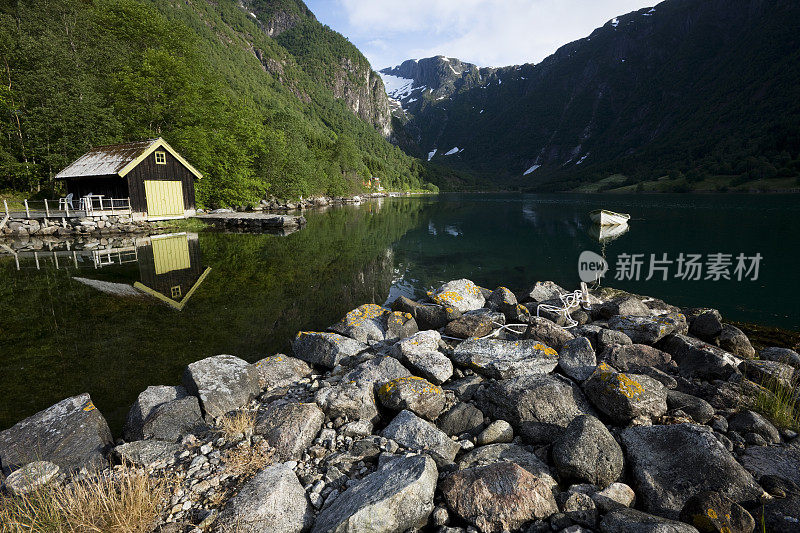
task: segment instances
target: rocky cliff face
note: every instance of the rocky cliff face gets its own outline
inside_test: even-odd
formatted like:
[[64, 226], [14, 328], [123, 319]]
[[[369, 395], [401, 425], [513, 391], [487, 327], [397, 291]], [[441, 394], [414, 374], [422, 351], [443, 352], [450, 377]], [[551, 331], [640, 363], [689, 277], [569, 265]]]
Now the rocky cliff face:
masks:
[[329, 83], [329, 87], [333, 92], [335, 97], [344, 101], [349, 109], [367, 123], [371, 124], [385, 137], [389, 137], [391, 133], [391, 112], [389, 103], [383, 83], [379, 75], [370, 68], [364, 68], [346, 57], [340, 59], [339, 68]]

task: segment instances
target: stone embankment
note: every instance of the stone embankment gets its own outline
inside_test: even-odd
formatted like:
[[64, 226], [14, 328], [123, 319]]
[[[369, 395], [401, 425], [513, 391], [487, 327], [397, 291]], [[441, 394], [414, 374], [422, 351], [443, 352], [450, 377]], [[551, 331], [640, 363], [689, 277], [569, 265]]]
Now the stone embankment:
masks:
[[133, 221], [130, 216], [114, 216], [78, 217], [57, 217], [41, 219], [28, 219], [10, 218], [0, 232], [0, 237], [23, 238], [31, 236], [40, 237], [69, 237], [91, 235], [110, 235], [128, 233], [145, 233], [157, 227], [145, 221]]
[[0, 433], [0, 466], [6, 475], [5, 490], [17, 494], [44, 483], [66, 483], [70, 476], [88, 476], [124, 459], [174, 483], [157, 526], [159, 531], [383, 532], [434, 531], [441, 533], [494, 532], [718, 532], [797, 531], [800, 520], [800, 440], [792, 429], [780, 429], [755, 411], [753, 397], [773, 395], [761, 383], [793, 384], [800, 365], [800, 355], [786, 348], [765, 348], [757, 354], [746, 336], [712, 309], [679, 309], [659, 300], [613, 291], [592, 293], [588, 307], [570, 313], [579, 325], [564, 329], [565, 316], [535, 313], [539, 303], [555, 303], [564, 291], [552, 282], [540, 282], [522, 295], [500, 287], [492, 292], [464, 279], [444, 284], [419, 303], [400, 296], [389, 309], [370, 304], [354, 309], [325, 332], [299, 332], [292, 343], [292, 355], [275, 354], [252, 365], [229, 354], [200, 360], [186, 367], [181, 385], [153, 386], [141, 393], [128, 416], [123, 438], [114, 442], [105, 421], [86, 393], [63, 401]]

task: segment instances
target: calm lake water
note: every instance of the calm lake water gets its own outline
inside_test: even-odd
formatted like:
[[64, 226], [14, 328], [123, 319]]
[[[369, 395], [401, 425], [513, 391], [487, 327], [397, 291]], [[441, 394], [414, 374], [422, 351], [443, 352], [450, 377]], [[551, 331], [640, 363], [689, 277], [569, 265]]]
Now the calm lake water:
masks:
[[[673, 195], [631, 196], [555, 195], [444, 195], [437, 197], [387, 199], [307, 214], [307, 228], [287, 236], [225, 233], [210, 230], [123, 242], [110, 253], [72, 246], [57, 253], [58, 269], [51, 251], [18, 257], [0, 256], [0, 430], [66, 397], [89, 391], [117, 435], [131, 402], [150, 384], [179, 384], [182, 370], [189, 362], [225, 352], [253, 361], [285, 349], [297, 330], [324, 329], [360, 303], [386, 303], [401, 294], [414, 297], [446, 280], [465, 277], [491, 289], [501, 284], [520, 292], [539, 280], [553, 280], [570, 290], [578, 287], [578, 256], [586, 249], [605, 255], [611, 269], [602, 284], [657, 297], [676, 305], [717, 307], [727, 319], [800, 330], [797, 223], [800, 207], [797, 196]], [[628, 232], [601, 244], [587, 213], [600, 207], [632, 214]], [[640, 279], [614, 280], [622, 254], [642, 256]], [[700, 254], [701, 280], [676, 278], [679, 255]], [[726, 256], [715, 259], [710, 254], [730, 254], [729, 280], [706, 280], [709, 263], [717, 263], [724, 272]], [[752, 272], [737, 281], [736, 258], [742, 253], [747, 268], [758, 253], [761, 257], [757, 280]], [[666, 282], [660, 269], [648, 282], [651, 255], [668, 260]], [[131, 297], [134, 283], [162, 296]], [[161, 300], [172, 300], [179, 311]]]

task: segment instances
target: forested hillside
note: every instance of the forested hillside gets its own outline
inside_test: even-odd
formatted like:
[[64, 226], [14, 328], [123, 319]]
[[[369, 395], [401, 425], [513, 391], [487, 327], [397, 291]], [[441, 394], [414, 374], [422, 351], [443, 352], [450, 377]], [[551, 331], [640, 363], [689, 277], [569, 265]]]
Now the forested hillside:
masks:
[[[368, 176], [380, 176], [384, 185], [395, 190], [423, 187], [423, 165], [386, 141], [381, 121], [355, 115], [345, 93], [338, 94], [324, 81], [330, 72], [318, 72], [320, 66], [352, 62], [372, 73], [363, 56], [340, 35], [319, 24], [301, 1], [261, 0], [252, 2], [184, 0], [20, 0], [0, 7], [0, 189], [31, 191], [53, 187], [52, 176], [91, 146], [162, 136], [206, 176], [197, 186], [202, 203], [211, 206], [251, 203], [269, 193], [279, 196], [342, 194], [359, 190]], [[374, 91], [384, 92], [381, 84], [368, 94], [353, 80], [345, 80], [348, 90], [380, 103]], [[299, 25], [298, 34], [283, 33]]]

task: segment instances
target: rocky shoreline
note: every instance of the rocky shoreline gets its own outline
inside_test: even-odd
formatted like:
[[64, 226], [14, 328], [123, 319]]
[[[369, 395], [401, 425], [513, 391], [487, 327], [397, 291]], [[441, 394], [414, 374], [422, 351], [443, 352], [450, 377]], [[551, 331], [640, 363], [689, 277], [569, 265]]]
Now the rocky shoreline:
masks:
[[68, 484], [113, 472], [122, 461], [144, 469], [153, 478], [171, 480], [155, 531], [385, 532], [434, 531], [441, 533], [492, 532], [712, 532], [797, 531], [800, 524], [800, 440], [793, 429], [779, 429], [756, 411], [756, 398], [769, 398], [775, 384], [794, 394], [800, 354], [787, 348], [769, 347], [756, 352], [745, 334], [712, 309], [680, 309], [659, 300], [611, 290], [593, 291], [585, 308], [570, 313], [578, 325], [567, 329], [564, 315], [536, 311], [540, 303], [556, 303], [565, 291], [551, 282], [540, 282], [523, 294], [481, 288], [468, 280], [452, 280], [418, 302], [400, 296], [388, 309], [370, 303], [352, 311], [325, 332], [299, 332], [292, 343], [292, 355], [277, 354], [252, 364], [227, 354], [200, 360], [186, 367], [180, 386], [150, 386], [132, 406], [121, 439], [114, 440], [104, 418], [86, 394], [67, 399], [0, 433], [0, 468], [5, 496], [24, 494], [43, 484]]
[[41, 219], [10, 218], [0, 232], [0, 240], [4, 237], [16, 239], [31, 237], [57, 237], [104, 236], [137, 233], [145, 233], [158, 227], [157, 225], [144, 221], [134, 221], [130, 216], [120, 215], [111, 215], [98, 217], [56, 217]]

